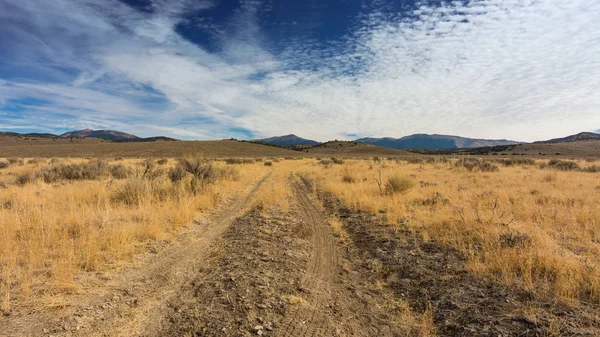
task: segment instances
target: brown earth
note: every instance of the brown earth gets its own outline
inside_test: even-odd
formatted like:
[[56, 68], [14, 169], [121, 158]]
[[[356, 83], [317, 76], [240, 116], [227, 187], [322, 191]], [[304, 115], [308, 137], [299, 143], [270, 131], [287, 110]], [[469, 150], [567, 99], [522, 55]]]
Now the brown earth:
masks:
[[301, 152], [276, 147], [232, 140], [206, 141], [166, 141], [121, 143], [92, 138], [55, 139], [51, 138], [19, 138], [11, 136], [1, 136], [0, 141], [0, 157], [95, 157], [113, 158], [120, 157], [145, 158], [150, 157], [178, 157], [200, 154], [212, 158], [241, 157], [293, 157], [305, 155]]
[[304, 150], [303, 152], [306, 154], [326, 156], [351, 156], [362, 157], [385, 156], [419, 156], [417, 154], [406, 151], [383, 147], [364, 143], [349, 141], [330, 141]]
[[521, 155], [525, 155], [534, 157], [543, 156], [549, 156], [556, 157], [560, 156], [565, 157], [587, 157], [596, 158], [600, 157], [600, 141], [596, 140], [590, 141], [580, 141], [559, 143], [543, 144], [526, 144], [518, 145], [511, 149], [502, 152], [500, 153], [510, 155], [514, 154]]

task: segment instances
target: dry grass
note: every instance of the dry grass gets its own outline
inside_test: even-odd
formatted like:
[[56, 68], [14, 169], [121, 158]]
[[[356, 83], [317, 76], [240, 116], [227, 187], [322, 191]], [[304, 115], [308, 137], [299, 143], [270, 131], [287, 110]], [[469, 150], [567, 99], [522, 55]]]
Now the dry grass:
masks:
[[[158, 240], [170, 240], [177, 231], [203, 212], [211, 211], [232, 195], [244, 189], [270, 169], [260, 164], [249, 164], [238, 170], [220, 163], [210, 163], [210, 180], [205, 171], [199, 170], [198, 178], [186, 170], [179, 181], [172, 182], [162, 169], [157, 167], [154, 160], [121, 160], [117, 163], [108, 163], [78, 159], [56, 161], [52, 164], [38, 163], [11, 165], [1, 171], [0, 179], [0, 217], [0, 311], [8, 312], [16, 307], [36, 304], [38, 309], [45, 303], [60, 303], [62, 295], [76, 291], [81, 287], [74, 278], [78, 273], [111, 270], [132, 262], [137, 253], [144, 251], [147, 243]], [[190, 182], [196, 179], [204, 179], [202, 189], [190, 189]], [[169, 166], [168, 162], [160, 166]]]
[[[585, 167], [593, 167], [592, 161], [558, 165], [584, 168], [580, 170], [568, 171], [552, 168], [557, 164], [539, 166], [528, 160], [503, 163], [503, 167], [481, 160], [447, 160], [407, 163], [403, 161], [346, 161], [344, 165], [336, 165], [325, 168], [314, 160], [300, 170], [321, 181], [321, 186], [340, 198], [348, 205], [377, 214], [384, 212], [391, 226], [401, 223], [406, 224], [425, 240], [432, 240], [457, 248], [468, 260], [468, 268], [482, 277], [494, 277], [508, 285], [524, 288], [540, 295], [556, 298], [572, 304], [579, 301], [600, 303], [600, 210], [597, 206], [600, 198], [600, 176], [591, 169], [586, 172]], [[404, 193], [383, 193], [377, 182], [395, 179], [395, 175], [406, 178], [408, 188], [400, 188]], [[345, 177], [349, 171], [353, 173], [353, 183], [348, 183]], [[416, 182], [413, 187], [408, 181]]]

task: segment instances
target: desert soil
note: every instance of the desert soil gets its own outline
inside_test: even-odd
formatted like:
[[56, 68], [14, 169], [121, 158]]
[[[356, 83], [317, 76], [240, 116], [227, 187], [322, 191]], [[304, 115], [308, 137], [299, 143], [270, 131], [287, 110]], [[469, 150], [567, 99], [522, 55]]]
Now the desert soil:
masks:
[[[135, 266], [91, 287], [95, 290], [71, 297], [69, 306], [58, 312], [23, 312], [0, 318], [0, 336], [281, 336], [416, 336], [429, 335], [452, 336], [596, 336], [600, 333], [597, 314], [590, 309], [574, 309], [555, 302], [532, 298], [532, 294], [515, 289], [508, 289], [495, 281], [478, 279], [465, 268], [465, 260], [460, 254], [433, 241], [424, 242], [401, 224], [395, 227], [389, 226], [384, 216], [362, 213], [347, 207], [328, 193], [313, 193], [312, 181], [290, 174], [288, 181], [292, 194], [290, 210], [254, 205], [253, 196], [271, 176], [267, 175], [216, 213], [189, 226], [174, 244], [158, 246]], [[532, 303], [536, 303], [535, 313], [531, 314]], [[331, 226], [335, 219], [342, 227]]]

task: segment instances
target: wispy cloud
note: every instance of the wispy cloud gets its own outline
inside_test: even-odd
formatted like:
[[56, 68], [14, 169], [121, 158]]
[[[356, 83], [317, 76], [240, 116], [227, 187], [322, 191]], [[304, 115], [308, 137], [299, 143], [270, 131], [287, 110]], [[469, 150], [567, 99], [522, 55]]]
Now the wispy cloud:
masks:
[[[600, 3], [592, 0], [478, 0], [437, 3], [425, 1], [410, 9], [366, 8], [352, 18], [354, 28], [341, 37], [316, 39], [292, 36], [284, 41], [276, 40], [261, 24], [264, 12], [272, 10], [259, 2], [247, 2], [221, 24], [209, 20], [210, 12], [219, 2], [153, 1], [143, 10], [115, 0], [56, 1], [26, 0], [11, 3], [0, 2], [0, 111], [13, 111], [0, 116], [0, 125], [8, 128], [29, 123], [40, 130], [87, 127], [116, 128], [145, 136], [160, 134], [185, 138], [222, 138], [232, 136], [268, 136], [292, 132], [320, 140], [361, 135], [401, 136], [419, 132], [457, 134], [464, 136], [537, 140], [597, 128], [600, 124], [600, 95], [594, 91], [600, 86]], [[212, 49], [181, 35], [180, 26], [193, 24], [219, 47]]]

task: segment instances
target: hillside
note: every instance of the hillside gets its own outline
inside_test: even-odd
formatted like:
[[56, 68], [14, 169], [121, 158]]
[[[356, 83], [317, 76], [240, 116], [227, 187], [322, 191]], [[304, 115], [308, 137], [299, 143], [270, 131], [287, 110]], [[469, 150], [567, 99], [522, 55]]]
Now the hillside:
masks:
[[121, 140], [125, 140], [140, 139], [136, 136], [131, 134], [112, 130], [97, 130], [86, 129], [82, 130], [78, 130], [65, 133], [59, 136], [62, 138], [97, 138], [117, 141]]
[[259, 144], [229, 140], [211, 141], [160, 141], [150, 142], [128, 141], [117, 142], [96, 138], [47, 138], [0, 136], [0, 156], [5, 157], [101, 157], [107, 158], [122, 157], [179, 157], [188, 155], [201, 154], [207, 157], [215, 158], [238, 157], [289, 157], [302, 156], [303, 152], [294, 151], [277, 147]]
[[431, 135], [425, 134], [416, 134], [400, 138], [362, 138], [355, 141], [365, 143], [376, 145], [397, 149], [432, 149], [455, 148], [470, 148], [490, 146], [518, 144], [519, 142], [502, 139], [498, 140], [480, 139], [467, 138], [458, 136], [440, 135], [435, 134]]
[[305, 153], [317, 155], [346, 156], [403, 156], [407, 155], [414, 156], [416, 154], [405, 151], [393, 149], [385, 147], [353, 141], [330, 141], [309, 148], [302, 151]]
[[254, 142], [263, 143], [281, 146], [309, 145], [315, 145], [320, 144], [319, 142], [312, 140], [302, 138], [297, 136], [293, 134], [281, 136], [267, 138], [263, 139], [259, 139], [251, 140]]
[[566, 142], [589, 141], [600, 140], [600, 134], [589, 132], [583, 132], [576, 134], [561, 138], [551, 139], [550, 140], [534, 142], [534, 143], [539, 144], [540, 144], [562, 143]]

